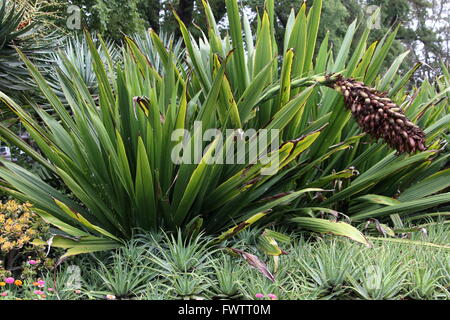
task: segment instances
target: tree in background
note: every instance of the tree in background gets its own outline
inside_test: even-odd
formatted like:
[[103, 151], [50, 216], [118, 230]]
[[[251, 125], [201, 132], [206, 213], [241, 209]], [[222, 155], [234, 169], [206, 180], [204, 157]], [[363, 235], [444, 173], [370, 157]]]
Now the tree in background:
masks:
[[138, 8], [143, 18], [149, 26], [157, 32], [161, 31], [160, 30], [160, 13], [163, 8], [160, 0], [141, 0], [138, 4]]
[[401, 40], [412, 52], [414, 60], [419, 60], [426, 64], [426, 67], [418, 71], [421, 78], [430, 77], [438, 73], [442, 63], [448, 66], [450, 63], [450, 2], [447, 0], [433, 0], [431, 1], [421, 0], [408, 1], [411, 7], [409, 15], [407, 32]]
[[[175, 11], [180, 18], [191, 32], [196, 36], [200, 36], [200, 29], [198, 28], [204, 29], [201, 25], [206, 18], [202, 9], [202, 4], [200, 0], [141, 0], [141, 7], [149, 8], [153, 7], [154, 9], [153, 14], [146, 13], [146, 20], [150, 27], [155, 30], [159, 30], [170, 33], [174, 33], [178, 36], [181, 36], [179, 32], [178, 24], [172, 12]], [[216, 20], [219, 21], [226, 15], [226, 8], [224, 0], [208, 0]], [[159, 24], [155, 24], [154, 21], [156, 21], [155, 17], [159, 18]]]
[[[323, 2], [323, 6], [318, 38], [319, 43], [324, 39], [326, 34], [329, 33], [329, 38], [334, 48], [339, 48], [348, 26], [356, 17], [360, 17], [362, 13], [361, 7], [357, 0], [329, 0]], [[275, 7], [276, 20], [277, 22], [275, 28], [278, 34], [282, 34], [280, 29], [285, 29], [292, 10], [297, 11], [303, 3], [303, 1], [280, 0]], [[249, 7], [256, 12], [261, 12], [264, 8], [264, 0], [243, 0], [242, 4]], [[306, 1], [308, 7], [311, 7], [314, 1], [312, 0]], [[281, 46], [283, 39], [279, 38], [277, 39], [279, 46]]]
[[[201, 1], [191, 0], [131, 0], [127, 1], [117, 0], [69, 0], [69, 4], [79, 6], [82, 11], [82, 26], [93, 32], [97, 32], [118, 42], [123, 38], [123, 34], [133, 34], [144, 30], [150, 28], [158, 32], [176, 33], [179, 37], [176, 19], [173, 16], [172, 10], [176, 11], [182, 20], [191, 31], [196, 30], [195, 21], [204, 21], [205, 17], [203, 11], [199, 5]], [[209, 0], [218, 21], [224, 16], [226, 11], [224, 0]]]
[[[422, 69], [419, 78], [429, 77], [436, 74], [441, 62], [449, 64], [450, 4], [445, 0], [328, 0], [323, 2], [323, 12], [319, 29], [318, 42], [322, 41], [328, 32], [330, 44], [335, 50], [340, 47], [344, 35], [349, 25], [354, 19], [358, 19], [362, 31], [364, 22], [372, 12], [373, 6], [381, 7], [380, 23], [378, 27], [371, 35], [369, 40], [374, 41], [380, 40], [389, 30], [399, 24], [398, 38], [394, 43], [387, 60], [387, 65], [393, 61], [394, 57], [409, 49], [411, 53], [404, 64], [404, 69], [409, 68], [418, 61], [424, 62], [428, 67]], [[99, 32], [104, 36], [120, 41], [124, 34], [131, 34], [150, 28], [158, 32], [174, 33], [180, 36], [172, 11], [176, 11], [180, 18], [194, 35], [199, 36], [205, 28], [200, 22], [205, 20], [201, 0], [131, 0], [127, 1], [115, 0], [69, 0], [70, 4], [78, 5], [83, 11], [83, 25], [93, 32]], [[282, 29], [286, 28], [287, 21], [292, 9], [297, 10], [304, 1], [278, 0], [275, 7], [276, 21], [275, 28], [278, 34], [283, 34]], [[208, 0], [217, 21], [222, 21], [226, 24], [226, 9], [224, 0]], [[264, 6], [264, 0], [241, 0], [240, 4], [252, 13], [260, 12]], [[313, 0], [305, 0], [309, 7], [313, 4]], [[278, 38], [279, 46], [284, 39]], [[256, 21], [253, 21], [253, 27], [256, 28]]]
[[104, 36], [120, 42], [124, 34], [131, 34], [145, 30], [145, 21], [140, 4], [143, 0], [130, 0], [126, 1], [118, 0], [70, 0], [69, 3], [80, 7], [82, 11], [82, 26], [93, 32], [98, 32]]

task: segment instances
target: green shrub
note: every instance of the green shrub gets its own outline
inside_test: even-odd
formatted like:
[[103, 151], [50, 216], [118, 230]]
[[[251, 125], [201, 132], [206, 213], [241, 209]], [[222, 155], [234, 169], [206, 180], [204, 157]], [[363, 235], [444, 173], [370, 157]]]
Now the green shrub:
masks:
[[[245, 13], [241, 17], [236, 0], [226, 0], [230, 31], [227, 36], [221, 37], [207, 1], [203, 1], [207, 19], [208, 36], [198, 40], [190, 36], [183, 23], [179, 21], [186, 51], [184, 58], [180, 60], [153, 31], [149, 35], [161, 62], [157, 70], [132, 39], [126, 39], [122, 65], [115, 65], [103, 45], [102, 58], [90, 36], [86, 34], [99, 94], [93, 97], [76, 66], [61, 54], [65, 72], [57, 70], [60, 86], [65, 98], [63, 103], [24, 54], [19, 52], [41, 90], [51, 105], [51, 112], [32, 105], [39, 117], [33, 117], [3, 93], [0, 97], [17, 116], [40, 148], [40, 154], [27, 146], [5, 126], [0, 126], [0, 137], [20, 147], [66, 185], [71, 195], [56, 190], [36, 175], [11, 162], [1, 160], [0, 176], [4, 181], [4, 188], [15, 197], [33, 203], [33, 210], [76, 240], [55, 235], [52, 245], [68, 249], [68, 255], [118, 248], [124, 240], [131, 239], [135, 229], [176, 231], [180, 227], [185, 235], [216, 234], [237, 225], [217, 239], [221, 241], [252, 224], [278, 218], [309, 230], [347, 236], [368, 246], [369, 242], [359, 231], [344, 222], [332, 223], [322, 217], [327, 214], [363, 222], [370, 218], [384, 219], [395, 213], [404, 217], [419, 213], [439, 212], [450, 196], [447, 191], [450, 170], [445, 167], [449, 155], [445, 148], [450, 118], [446, 99], [448, 75], [437, 89], [424, 83], [417, 98], [411, 100], [405, 87], [415, 69], [401, 77], [396, 73], [406, 54], [402, 54], [382, 76], [381, 68], [396, 34], [396, 28], [377, 43], [367, 44], [367, 38], [378, 11], [369, 21], [353, 52], [349, 51], [357, 28], [356, 21], [351, 24], [336, 57], [325, 39], [315, 52], [322, 2], [317, 0], [309, 11], [304, 4], [296, 15], [292, 12], [285, 35], [285, 48], [277, 48], [273, 27], [274, 1], [268, 0], [259, 20], [255, 42]], [[170, 158], [183, 136], [171, 139], [174, 130], [186, 130], [189, 134], [183, 153], [195, 152], [194, 142], [211, 128], [236, 130], [225, 141], [234, 147], [240, 142], [244, 143], [246, 162], [233, 164], [209, 163], [222, 153], [222, 136], [214, 135], [200, 145], [199, 163], [176, 163]], [[364, 132], [351, 119], [351, 101], [347, 92], [350, 83], [358, 103], [363, 108], [363, 94], [369, 94], [386, 108], [386, 119], [394, 121], [382, 135], [398, 152], [392, 150], [381, 141], [371, 140], [380, 136], [360, 111], [353, 112]], [[269, 139], [256, 149], [255, 143], [263, 134], [262, 129], [279, 131], [279, 137]], [[261, 173], [275, 163], [279, 159], [278, 171], [271, 175]], [[375, 102], [370, 101], [363, 111], [372, 116]], [[239, 132], [254, 128], [248, 140], [241, 138]], [[376, 90], [389, 90], [389, 99]], [[280, 146], [267, 153], [273, 141]], [[397, 113], [401, 122], [394, 123]], [[409, 155], [404, 151], [419, 151]]]

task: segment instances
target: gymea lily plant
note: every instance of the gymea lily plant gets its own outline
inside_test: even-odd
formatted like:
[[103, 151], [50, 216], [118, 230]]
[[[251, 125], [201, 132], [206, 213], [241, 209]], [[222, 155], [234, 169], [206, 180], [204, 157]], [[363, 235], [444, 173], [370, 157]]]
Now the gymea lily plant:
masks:
[[[283, 49], [276, 46], [274, 31], [274, 0], [268, 0], [258, 22], [256, 36], [252, 34], [250, 23], [235, 0], [226, 0], [230, 28], [225, 36], [221, 36], [207, 0], [202, 1], [207, 19], [207, 35], [195, 40], [178, 18], [186, 52], [184, 59], [177, 59], [169, 47], [150, 29], [149, 37], [160, 62], [158, 69], [131, 38], [126, 39], [122, 64], [116, 65], [107, 57], [102, 59], [90, 36], [86, 34], [98, 89], [98, 99], [94, 99], [76, 67], [63, 54], [59, 55], [65, 71], [56, 70], [64, 100], [60, 100], [33, 64], [19, 52], [36, 82], [52, 107], [52, 114], [33, 104], [38, 117], [33, 117], [2, 92], [0, 97], [18, 117], [39, 147], [39, 152], [31, 148], [7, 128], [0, 125], [0, 134], [3, 139], [18, 146], [61, 180], [71, 192], [66, 194], [52, 187], [38, 176], [11, 162], [1, 160], [0, 174], [3, 189], [19, 199], [32, 202], [36, 212], [64, 233], [52, 238], [51, 245], [69, 249], [66, 255], [110, 249], [120, 246], [123, 240], [132, 238], [135, 228], [175, 230], [181, 228], [185, 234], [198, 234], [201, 230], [211, 234], [223, 232], [216, 240], [221, 241], [257, 222], [269, 221], [273, 218], [288, 218], [306, 229], [346, 236], [369, 245], [362, 233], [349, 224], [321, 219], [321, 215], [344, 213], [356, 221], [393, 214], [411, 214], [448, 203], [450, 193], [434, 194], [448, 187], [449, 169], [442, 169], [448, 156], [442, 146], [450, 121], [446, 102], [447, 88], [433, 95], [429, 101], [410, 109], [415, 100], [408, 98], [404, 88], [414, 70], [401, 77], [395, 75], [406, 54], [400, 55], [382, 77], [380, 71], [396, 33], [396, 28], [379, 42], [366, 46], [371, 24], [378, 12], [372, 17], [351, 54], [350, 49], [357, 25], [352, 23], [335, 58], [326, 36], [315, 55], [322, 1], [316, 0], [309, 11], [304, 4], [296, 15], [293, 11], [287, 24]], [[225, 138], [213, 134], [208, 141], [201, 141], [200, 150], [206, 150], [195, 163], [173, 161], [173, 150], [184, 141], [183, 154], [195, 151], [194, 140], [213, 128], [234, 130], [236, 134]], [[245, 161], [234, 161], [231, 165], [213, 161], [223, 150], [223, 140], [229, 145], [244, 144]], [[404, 111], [386, 109], [387, 118], [377, 119], [374, 104], [386, 99], [376, 89], [383, 91], [395, 82], [388, 94]], [[264, 130], [277, 131], [277, 137], [269, 139], [258, 149], [253, 142], [263, 135]], [[351, 101], [346, 91], [357, 81], [363, 81]], [[351, 119], [352, 103], [369, 109], [353, 110], [363, 130]], [[261, 173], [273, 164], [273, 159], [277, 159], [277, 169], [269, 175]], [[385, 130], [375, 128], [375, 120], [393, 126]], [[424, 131], [413, 122], [424, 118], [428, 119]], [[237, 151], [233, 148], [225, 153], [235, 160]], [[376, 95], [365, 105], [362, 95]], [[382, 138], [398, 150], [392, 150], [377, 138]], [[185, 132], [173, 140], [173, 132]], [[267, 154], [268, 162], [257, 162]], [[391, 112], [399, 113], [400, 124]]]

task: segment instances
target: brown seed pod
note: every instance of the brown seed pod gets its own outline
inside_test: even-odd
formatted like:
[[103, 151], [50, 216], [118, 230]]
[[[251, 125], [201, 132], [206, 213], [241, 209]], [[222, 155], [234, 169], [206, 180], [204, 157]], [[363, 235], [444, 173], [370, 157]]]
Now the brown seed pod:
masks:
[[368, 134], [377, 139], [381, 137], [390, 147], [394, 148], [400, 153], [422, 151], [426, 150], [425, 143], [425, 134], [422, 129], [409, 120], [405, 115], [399, 106], [390, 99], [385, 92], [380, 92], [373, 88], [367, 86], [362, 82], [351, 79], [347, 79], [339, 75], [329, 75], [327, 85], [335, 89], [344, 95], [344, 101], [347, 109], [351, 110], [353, 116], [361, 128]]

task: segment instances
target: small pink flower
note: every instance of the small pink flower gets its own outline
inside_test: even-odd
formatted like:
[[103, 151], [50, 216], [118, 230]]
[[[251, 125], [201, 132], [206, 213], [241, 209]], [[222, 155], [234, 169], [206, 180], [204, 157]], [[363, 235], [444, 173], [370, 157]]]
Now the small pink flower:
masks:
[[257, 298], [264, 298], [264, 294], [258, 293], [254, 296]]
[[28, 264], [33, 265], [37, 264], [37, 261], [35, 260], [30, 260], [29, 259]]
[[5, 279], [5, 282], [8, 284], [13, 284], [15, 280], [13, 277], [9, 277]]
[[273, 294], [269, 294], [266, 296], [272, 300], [276, 300], [277, 298], [277, 296]]
[[5, 297], [6, 296], [9, 294], [6, 292], [2, 292], [0, 295], [1, 296]]
[[43, 295], [44, 293], [44, 292], [39, 290], [35, 290], [34, 293], [37, 295]]
[[45, 281], [41, 280], [39, 280], [38, 282], [37, 280], [38, 287], [42, 288], [43, 287], [45, 286]]
[[53, 288], [49, 288], [46, 290], [50, 291], [54, 291], [54, 289]]
[[81, 290], [75, 290], [74, 293], [77, 294], [81, 294]]

